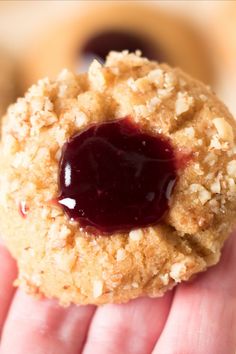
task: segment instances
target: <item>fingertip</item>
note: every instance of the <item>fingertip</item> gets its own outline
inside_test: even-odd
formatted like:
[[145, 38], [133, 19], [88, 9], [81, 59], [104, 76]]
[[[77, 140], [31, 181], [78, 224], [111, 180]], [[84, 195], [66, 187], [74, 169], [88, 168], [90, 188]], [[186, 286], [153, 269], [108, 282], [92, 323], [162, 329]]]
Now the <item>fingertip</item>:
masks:
[[67, 308], [61, 307], [56, 300], [50, 299], [36, 299], [29, 295], [18, 289], [14, 298], [6, 323], [3, 334], [1, 346], [1, 354], [5, 354], [12, 353], [16, 354], [29, 353], [39, 353], [36, 348], [40, 348], [40, 353], [76, 354], [81, 352], [84, 343], [91, 318], [95, 309], [93, 306], [78, 306], [72, 305]]

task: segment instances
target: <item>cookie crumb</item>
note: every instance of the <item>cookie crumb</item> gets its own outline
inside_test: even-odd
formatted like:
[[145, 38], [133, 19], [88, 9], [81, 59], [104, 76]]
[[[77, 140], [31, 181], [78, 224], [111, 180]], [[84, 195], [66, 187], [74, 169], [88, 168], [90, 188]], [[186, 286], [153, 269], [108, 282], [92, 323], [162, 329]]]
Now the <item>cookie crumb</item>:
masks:
[[200, 98], [202, 102], [206, 102], [207, 100], [207, 96], [203, 94], [200, 94], [199, 97]]
[[220, 138], [224, 141], [229, 142], [232, 146], [234, 139], [234, 137], [232, 128], [227, 121], [223, 118], [216, 118], [212, 120], [215, 127]]
[[124, 249], [118, 249], [116, 255], [116, 259], [117, 261], [121, 261], [125, 259], [126, 253]]
[[95, 280], [93, 283], [93, 297], [96, 298], [100, 297], [102, 295], [103, 291], [103, 282], [100, 280]]
[[206, 188], [199, 184], [191, 184], [189, 190], [190, 188], [190, 192], [199, 194], [198, 195], [198, 198], [203, 205], [209, 200], [211, 199], [211, 194]]
[[227, 166], [227, 171], [228, 175], [235, 178], [236, 176], [236, 160], [233, 160], [229, 162]]
[[190, 138], [194, 138], [195, 136], [195, 132], [193, 127], [186, 127], [183, 131], [183, 133], [189, 137]]
[[163, 285], [167, 285], [169, 281], [169, 276], [167, 272], [166, 274], [162, 275], [159, 276], [160, 280], [162, 281]]
[[155, 69], [151, 71], [150, 71], [147, 76], [150, 82], [156, 85], [156, 87], [162, 87], [164, 83], [164, 71], [161, 69]]
[[135, 113], [137, 116], [138, 117], [145, 117], [149, 115], [149, 112], [146, 105], [135, 105], [133, 108]]
[[88, 122], [88, 118], [86, 114], [83, 112], [78, 110], [78, 111], [75, 112], [75, 126], [78, 128], [80, 128]]
[[132, 230], [129, 234], [129, 238], [133, 241], [140, 241], [142, 239], [143, 235], [143, 233], [141, 229], [137, 229], [139, 230]]
[[175, 105], [175, 110], [177, 117], [184, 113], [188, 111], [193, 104], [194, 100], [193, 101], [193, 97], [189, 96], [187, 92], [178, 92], [177, 97], [177, 99]]
[[220, 194], [221, 190], [221, 186], [220, 181], [221, 180], [217, 179], [211, 184], [210, 188], [211, 192], [216, 194]]
[[139, 284], [136, 282], [134, 282], [130, 285], [132, 285], [132, 287], [137, 289], [138, 287], [139, 289]]
[[128, 79], [127, 82], [128, 87], [130, 87], [130, 88], [133, 92], [137, 92], [138, 90], [138, 89], [135, 81], [132, 77]]
[[89, 68], [88, 75], [90, 83], [94, 90], [97, 90], [102, 92], [105, 89], [106, 83], [105, 77], [102, 71], [103, 69], [101, 64], [100, 64], [95, 58]]
[[160, 105], [161, 101], [158, 97], [155, 96], [148, 101], [147, 102], [147, 108], [150, 113], [154, 113], [158, 106]]
[[181, 280], [182, 275], [186, 272], [186, 265], [184, 263], [180, 263], [180, 262], [178, 263], [174, 263], [171, 267], [170, 273], [170, 277], [176, 281], [176, 282], [180, 282]]

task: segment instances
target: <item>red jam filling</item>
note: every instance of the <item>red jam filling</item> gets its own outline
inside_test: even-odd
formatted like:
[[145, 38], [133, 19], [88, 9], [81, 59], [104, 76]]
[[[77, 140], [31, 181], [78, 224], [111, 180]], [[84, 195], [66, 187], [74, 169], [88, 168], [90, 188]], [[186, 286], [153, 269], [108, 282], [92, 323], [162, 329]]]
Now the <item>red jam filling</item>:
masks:
[[171, 195], [177, 178], [177, 163], [174, 149], [168, 140], [160, 135], [152, 135], [144, 131], [128, 117], [118, 120], [94, 125], [74, 136], [64, 145], [60, 166], [59, 177], [59, 186], [60, 194], [58, 202], [70, 219], [79, 221], [81, 227], [88, 230], [94, 229], [102, 233], [111, 233], [130, 230], [158, 223], [167, 212]]

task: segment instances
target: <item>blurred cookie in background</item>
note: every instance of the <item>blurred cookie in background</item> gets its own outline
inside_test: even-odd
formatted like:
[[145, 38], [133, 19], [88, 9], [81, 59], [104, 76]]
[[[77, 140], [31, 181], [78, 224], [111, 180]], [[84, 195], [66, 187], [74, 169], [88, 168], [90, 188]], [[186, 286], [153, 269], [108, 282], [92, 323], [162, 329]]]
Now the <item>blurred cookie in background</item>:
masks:
[[218, 63], [221, 69], [221, 70], [233, 73], [235, 74], [235, 80], [236, 78], [236, 25], [236, 1], [226, 1], [219, 4], [221, 5], [217, 7], [212, 18], [212, 26], [213, 24], [212, 33], [212, 39], [217, 46], [218, 56]]
[[179, 66], [192, 75], [207, 83], [212, 83], [212, 68], [204, 41], [192, 25], [187, 20], [158, 8], [154, 6], [133, 2], [88, 2], [64, 20], [49, 28], [31, 43], [22, 60], [22, 84], [23, 90], [27, 89], [31, 84], [41, 77], [48, 76], [52, 78], [64, 67], [80, 72], [85, 71], [93, 58], [104, 61], [108, 52], [112, 50], [120, 51], [126, 49], [130, 51], [141, 50], [144, 56], [160, 62], [166, 62], [174, 66]]
[[219, 2], [214, 11], [211, 17], [209, 25], [209, 38], [212, 43], [212, 48], [214, 48], [215, 62], [218, 74], [218, 81], [217, 92], [229, 107], [233, 114], [236, 114], [236, 102], [235, 98], [236, 78], [236, 1], [226, 1], [224, 2]]
[[17, 74], [16, 69], [15, 62], [9, 53], [2, 48], [0, 46], [0, 117], [5, 113], [8, 106], [11, 103], [15, 100], [17, 93]]

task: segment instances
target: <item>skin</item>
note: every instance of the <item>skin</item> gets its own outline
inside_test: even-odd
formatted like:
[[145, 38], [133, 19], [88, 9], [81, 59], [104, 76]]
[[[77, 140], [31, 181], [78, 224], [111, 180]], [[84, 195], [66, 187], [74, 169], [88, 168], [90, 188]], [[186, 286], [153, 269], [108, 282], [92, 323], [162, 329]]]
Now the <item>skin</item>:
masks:
[[93, 306], [71, 306], [66, 309], [59, 306], [55, 300], [37, 300], [24, 293], [19, 289], [14, 290], [12, 283], [16, 276], [17, 272], [15, 263], [4, 246], [0, 244], [0, 264], [1, 268], [0, 285], [0, 354], [56, 354], [121, 354], [235, 354], [236, 348], [236, 283], [235, 279], [236, 259], [236, 232], [226, 244], [220, 263], [203, 274], [199, 275], [194, 281], [179, 285], [175, 290], [158, 299], [141, 298], [122, 305], [108, 305], [97, 308]]

